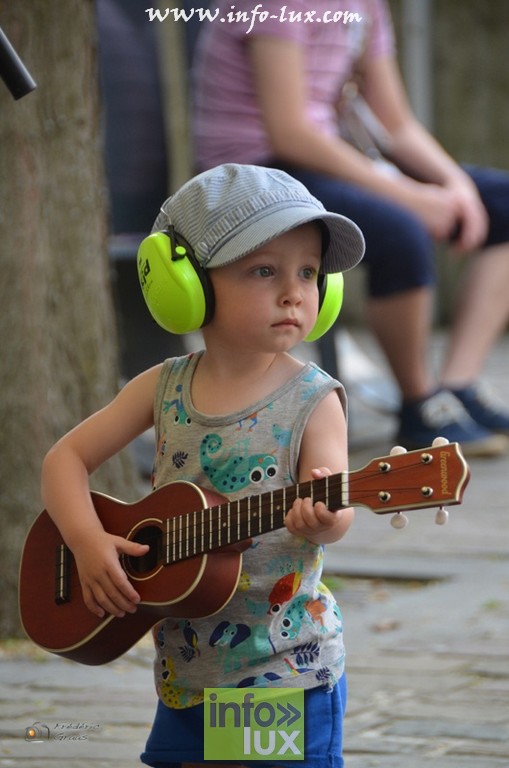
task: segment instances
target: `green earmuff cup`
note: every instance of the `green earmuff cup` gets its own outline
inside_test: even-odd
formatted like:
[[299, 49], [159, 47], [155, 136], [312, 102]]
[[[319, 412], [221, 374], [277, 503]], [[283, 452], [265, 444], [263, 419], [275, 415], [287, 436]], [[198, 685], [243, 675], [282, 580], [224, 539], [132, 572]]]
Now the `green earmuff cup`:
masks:
[[322, 297], [318, 315], [316, 322], [310, 333], [306, 336], [305, 341], [310, 342], [315, 341], [325, 334], [333, 325], [337, 319], [343, 302], [344, 290], [344, 279], [342, 273], [332, 273], [324, 276], [325, 283], [322, 287], [321, 293]]
[[138, 249], [138, 275], [144, 299], [153, 318], [164, 330], [176, 334], [186, 334], [197, 330], [208, 322], [213, 312], [213, 293], [205, 271], [196, 262], [189, 248], [177, 245], [168, 232], [157, 232], [150, 235], [143, 240]]

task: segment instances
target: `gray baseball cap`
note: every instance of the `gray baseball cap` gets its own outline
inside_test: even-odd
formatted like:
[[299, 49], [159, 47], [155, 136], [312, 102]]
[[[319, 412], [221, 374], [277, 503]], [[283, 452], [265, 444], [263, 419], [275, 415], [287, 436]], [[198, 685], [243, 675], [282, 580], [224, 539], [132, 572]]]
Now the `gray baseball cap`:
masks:
[[358, 226], [347, 217], [327, 211], [319, 200], [310, 194], [304, 185], [281, 170], [259, 166], [235, 164], [224, 164], [199, 174], [187, 182], [172, 196], [165, 201], [151, 231], [162, 231], [171, 224], [193, 249], [195, 256], [202, 267], [207, 269], [227, 265], [245, 256], [276, 237], [300, 225], [317, 220], [323, 222], [328, 233], [328, 242], [324, 242], [322, 271], [326, 273], [342, 272], [352, 268], [362, 259], [365, 249], [364, 237]]

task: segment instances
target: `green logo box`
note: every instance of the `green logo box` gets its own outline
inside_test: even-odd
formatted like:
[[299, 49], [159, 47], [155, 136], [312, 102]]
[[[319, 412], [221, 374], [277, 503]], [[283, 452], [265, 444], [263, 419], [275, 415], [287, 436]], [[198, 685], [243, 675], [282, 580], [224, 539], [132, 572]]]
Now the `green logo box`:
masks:
[[298, 761], [304, 759], [304, 690], [299, 688], [205, 688], [204, 693], [204, 759], [217, 761], [226, 760], [238, 761], [249, 760], [293, 760]]

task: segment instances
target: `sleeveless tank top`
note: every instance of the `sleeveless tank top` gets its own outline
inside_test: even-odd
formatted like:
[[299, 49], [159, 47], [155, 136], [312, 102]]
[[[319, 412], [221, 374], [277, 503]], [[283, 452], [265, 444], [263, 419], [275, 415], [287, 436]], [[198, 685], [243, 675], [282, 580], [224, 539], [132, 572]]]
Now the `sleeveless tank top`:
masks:
[[[323, 685], [330, 690], [342, 675], [344, 660], [341, 613], [333, 596], [322, 582], [323, 547], [291, 534], [284, 528], [253, 537], [251, 546], [243, 554], [240, 578], [234, 595], [219, 612], [204, 619], [168, 618], [154, 627], [156, 689], [162, 702], [172, 708], [185, 708], [203, 702], [203, 687], [249, 687], [272, 686], [310, 688]], [[195, 410], [191, 400], [191, 380], [202, 352], [165, 361], [156, 391], [155, 406], [156, 452], [153, 475], [153, 489], [174, 481], [190, 482], [235, 500], [296, 484], [300, 444], [307, 421], [315, 406], [329, 392], [336, 390], [346, 411], [346, 399], [342, 385], [312, 363], [306, 365], [281, 387], [248, 409], [223, 416], [210, 416]]]

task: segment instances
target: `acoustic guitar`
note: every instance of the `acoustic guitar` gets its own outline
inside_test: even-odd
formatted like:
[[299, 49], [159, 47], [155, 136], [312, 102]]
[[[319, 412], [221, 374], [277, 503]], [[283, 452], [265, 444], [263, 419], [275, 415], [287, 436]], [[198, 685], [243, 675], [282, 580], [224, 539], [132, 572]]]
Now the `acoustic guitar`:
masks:
[[469, 478], [469, 469], [457, 443], [447, 443], [416, 451], [397, 453], [373, 460], [360, 470], [350, 471], [233, 501], [187, 482], [169, 483], [131, 505], [92, 491], [94, 507], [106, 531], [150, 546], [143, 557], [120, 556], [122, 566], [142, 598], [136, 613], [117, 618], [110, 615], [100, 618], [91, 613], [85, 606], [73, 556], [47, 512], [41, 512], [28, 532], [21, 559], [19, 597], [21, 619], [26, 635], [45, 650], [90, 665], [104, 664], [122, 655], [161, 619], [169, 617], [202, 618], [220, 611], [235, 593], [241, 572], [242, 553], [251, 543], [252, 538], [283, 527], [286, 513], [298, 497], [322, 501], [331, 509], [363, 506], [378, 514], [395, 513], [395, 525], [404, 521], [401, 510], [440, 507], [438, 522], [444, 522], [443, 504], [460, 504]]

